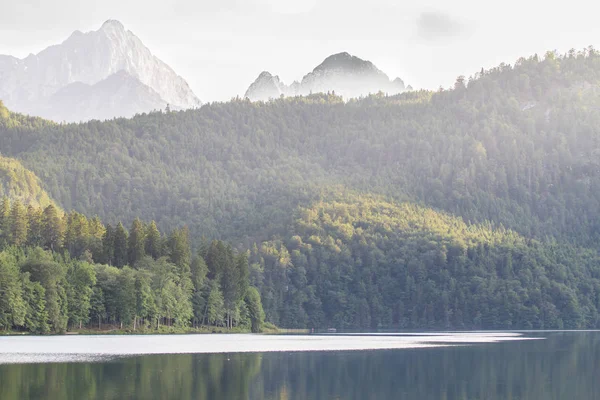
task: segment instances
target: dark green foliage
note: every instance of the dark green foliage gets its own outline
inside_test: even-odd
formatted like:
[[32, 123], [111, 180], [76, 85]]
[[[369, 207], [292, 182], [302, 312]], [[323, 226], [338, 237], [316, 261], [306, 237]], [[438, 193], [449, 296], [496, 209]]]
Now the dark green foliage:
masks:
[[[156, 258], [145, 254], [146, 236], [144, 224], [138, 218], [134, 221], [130, 238], [120, 222], [115, 230], [109, 225], [105, 228], [97, 217], [89, 219], [75, 211], [60, 217], [56, 208], [51, 205], [44, 210], [28, 207], [29, 221], [36, 220], [22, 239], [21, 246], [8, 246], [12, 236], [0, 246], [0, 330], [24, 329], [34, 333], [60, 333], [70, 328], [81, 328], [89, 325], [101, 328], [107, 324], [121, 328], [150, 329], [166, 325], [181, 328], [191, 325], [208, 324], [246, 329], [252, 329], [247, 307], [243, 302], [248, 285], [248, 266], [246, 253], [236, 254], [230, 246], [214, 241], [214, 248], [224, 253], [217, 256], [227, 261], [219, 267], [230, 274], [231, 283], [222, 275], [211, 281], [207, 277], [210, 271], [203, 257], [198, 254], [192, 262], [188, 231], [184, 228], [170, 232], [167, 248], [169, 255]], [[14, 232], [14, 225], [20, 223], [18, 218], [8, 218], [6, 226], [7, 232]], [[228, 289], [228, 301], [226, 310], [221, 290], [221, 284]], [[48, 245], [46, 249], [28, 246], [35, 240]], [[160, 233], [154, 224], [151, 236], [161, 241]], [[63, 240], [48, 239], [63, 233], [63, 225], [66, 229]], [[135, 270], [127, 265], [127, 254], [135, 264]], [[162, 243], [154, 247], [158, 254], [162, 253]], [[115, 260], [115, 267], [95, 262], [110, 263]], [[24, 208], [16, 200], [12, 207]]]
[[195, 111], [144, 114], [131, 119], [59, 125], [10, 113], [11, 123], [0, 128], [0, 147], [5, 155], [16, 157], [40, 177], [49, 193], [63, 206], [90, 215], [99, 214], [105, 221], [130, 223], [136, 217], [156, 220], [160, 228], [169, 230], [187, 224], [194, 238], [202, 234], [233, 240], [243, 239], [264, 240], [288, 225], [293, 208], [319, 198], [320, 190], [331, 183], [436, 207], [474, 222], [494, 221], [530, 237], [541, 239], [550, 236], [588, 244], [598, 239], [600, 222], [597, 210], [600, 203], [598, 164], [600, 112], [597, 86], [600, 81], [600, 55], [594, 50], [557, 57], [520, 59], [514, 66], [503, 65], [458, 82], [455, 89], [437, 92], [413, 92], [391, 97], [375, 96], [345, 103], [333, 95], [316, 95], [255, 104], [240, 100], [206, 105]]
[[[48, 333], [50, 329], [48, 322], [48, 314], [46, 309], [45, 290], [43, 286], [38, 282], [31, 282], [28, 273], [22, 274], [23, 288], [23, 299], [26, 305], [26, 309], [25, 320], [23, 326], [32, 333], [39, 334]], [[18, 326], [21, 324], [16, 324], [14, 325]]]
[[43, 229], [43, 223], [42, 219], [43, 211], [41, 208], [36, 208], [30, 204], [27, 208], [27, 212], [28, 224], [29, 230], [27, 240], [27, 245], [31, 247], [41, 247], [43, 244], [43, 239], [42, 235]]
[[161, 236], [155, 221], [151, 221], [151, 223], [147, 227], [145, 241], [146, 239], [145, 248], [145, 253], [149, 255], [155, 259], [160, 258], [163, 254], [163, 244]]
[[4, 197], [0, 206], [0, 237], [2, 245], [6, 245], [8, 243], [10, 236], [10, 209], [11, 211], [10, 201], [8, 197]]
[[113, 228], [110, 224], [107, 224], [105, 231], [102, 237], [102, 246], [103, 250], [102, 253], [102, 257], [97, 261], [99, 261], [105, 264], [112, 265], [114, 264], [114, 250], [115, 236], [115, 232]]
[[114, 235], [113, 250], [113, 262], [115, 266], [120, 267], [127, 265], [128, 259], [128, 234], [121, 222], [120, 221], [117, 225]]
[[29, 226], [28, 222], [27, 211], [23, 204], [18, 200], [17, 200], [12, 204], [10, 216], [10, 220], [9, 243], [18, 247], [26, 244], [28, 233]]
[[251, 322], [251, 328], [252, 332], [256, 333], [261, 332], [264, 321], [265, 316], [260, 299], [260, 295], [257, 289], [253, 287], [249, 287], [246, 293], [245, 302], [248, 309]]
[[[108, 221], [131, 223], [137, 216], [158, 221], [129, 240], [122, 224], [99, 235], [88, 229], [87, 238], [104, 236], [101, 246], [86, 240], [67, 249], [78, 259], [89, 250], [95, 260], [122, 268], [129, 263], [140, 271], [162, 271], [165, 283], [150, 279], [157, 311], [155, 324], [211, 323], [228, 326], [249, 323], [245, 286], [259, 287], [267, 319], [284, 326], [339, 327], [482, 328], [599, 327], [599, 317], [600, 169], [600, 55], [591, 48], [581, 52], [518, 60], [514, 66], [502, 65], [469, 78], [459, 77], [452, 90], [410, 92], [390, 97], [378, 95], [346, 102], [334, 95], [317, 95], [254, 103], [240, 100], [205, 105], [199, 110], [146, 114], [130, 119], [60, 125], [2, 111], [0, 148], [36, 173], [62, 206], [90, 215], [97, 213]], [[137, 311], [119, 312], [117, 282], [122, 270], [108, 268], [101, 280], [108, 321], [135, 320]], [[21, 243], [23, 229], [10, 223], [13, 207], [2, 205], [0, 220], [4, 243]], [[235, 248], [220, 241], [200, 243], [199, 252], [206, 265], [193, 264], [190, 242], [204, 234], [236, 243]], [[45, 249], [64, 250], [60, 235], [41, 234]], [[240, 254], [256, 243], [247, 263]], [[158, 227], [173, 231], [163, 242]]]
[[191, 256], [191, 252], [188, 229], [184, 227], [185, 228], [173, 230], [168, 240], [169, 257], [174, 264], [179, 268], [182, 273], [188, 274], [190, 270]]
[[27, 259], [21, 267], [22, 271], [28, 273], [32, 281], [39, 282], [44, 289], [45, 293], [46, 310], [48, 314], [49, 324], [53, 332], [65, 332], [68, 320], [66, 292], [66, 271], [67, 267], [65, 264], [55, 261], [50, 253], [46, 253], [41, 248], [35, 248], [29, 255]]
[[79, 328], [88, 323], [90, 318], [90, 310], [92, 305], [91, 300], [94, 292], [93, 288], [96, 283], [96, 278], [93, 265], [83, 261], [72, 261], [67, 272], [67, 279], [69, 283], [67, 291], [68, 296], [69, 316], [69, 321], [72, 326], [79, 326]]
[[597, 251], [554, 242], [544, 243], [526, 239], [513, 231], [487, 224], [471, 225], [449, 215], [407, 203], [395, 204], [376, 197], [344, 195], [337, 201], [315, 203], [312, 207], [298, 209], [296, 222], [286, 238], [265, 243], [251, 255], [260, 265], [262, 297], [268, 319], [284, 326], [302, 327], [306, 326], [375, 329], [388, 327], [443, 329], [573, 329], [600, 326], [600, 262]]
[[20, 279], [17, 261], [14, 255], [7, 253], [0, 253], [0, 330], [10, 329], [13, 325], [23, 325], [25, 321], [26, 309], [27, 305], [23, 300], [23, 294], [22, 283]]
[[60, 248], [63, 244], [64, 236], [64, 225], [59, 216], [58, 210], [52, 204], [44, 209], [42, 216], [42, 222], [41, 226], [42, 230], [41, 234], [42, 242], [45, 248], [52, 250]]
[[129, 233], [128, 252], [128, 265], [134, 265], [140, 260], [144, 257], [145, 253], [146, 237], [146, 230], [142, 222], [137, 217], [133, 222]]

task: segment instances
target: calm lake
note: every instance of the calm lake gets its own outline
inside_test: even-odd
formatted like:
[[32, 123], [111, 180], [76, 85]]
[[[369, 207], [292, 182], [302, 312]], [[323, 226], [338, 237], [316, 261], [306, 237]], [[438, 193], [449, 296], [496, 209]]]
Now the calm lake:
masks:
[[545, 332], [518, 334], [451, 334], [392, 336], [387, 335], [353, 336], [332, 335], [290, 336], [226, 335], [0, 337], [0, 400], [20, 399], [208, 399], [213, 400], [258, 399], [459, 399], [463, 400], [486, 399], [570, 399], [600, 399], [600, 332]]

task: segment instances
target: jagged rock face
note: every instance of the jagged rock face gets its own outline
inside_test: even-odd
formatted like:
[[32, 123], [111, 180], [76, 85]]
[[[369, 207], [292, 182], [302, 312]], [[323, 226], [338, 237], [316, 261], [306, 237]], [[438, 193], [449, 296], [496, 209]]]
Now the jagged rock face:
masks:
[[[0, 56], [0, 97], [8, 107], [16, 111], [43, 116], [51, 119], [72, 121], [119, 116], [130, 116], [132, 111], [138, 112], [149, 111], [161, 104], [169, 103], [172, 108], [193, 108], [201, 104], [184, 79], [179, 76], [167, 65], [152, 54], [134, 34], [126, 30], [120, 22], [109, 20], [97, 31], [85, 33], [77, 31], [61, 44], [52, 46], [35, 55], [30, 55], [24, 59], [19, 59], [9, 56]], [[83, 100], [91, 103], [108, 96], [115, 102], [112, 107], [116, 113], [112, 115], [89, 113], [78, 115], [77, 112], [55, 115], [52, 110], [67, 109], [70, 103]], [[116, 92], [110, 95], [106, 92], [108, 85], [99, 83], [106, 81], [112, 82], [115, 90], [128, 91], [113, 84], [124, 79], [123, 71], [129, 84], [129, 94], [123, 97]], [[117, 103], [119, 98], [132, 102], [121, 107]], [[115, 74], [121, 74], [112, 80], [108, 79]], [[60, 104], [55, 104], [56, 100], [65, 102]], [[91, 97], [83, 99], [85, 93]], [[104, 107], [105, 112], [111, 107]]]
[[148, 86], [143, 84], [136, 78], [122, 70], [93, 85], [89, 85], [78, 82], [67, 85], [54, 94], [47, 103], [43, 113], [47, 115], [53, 115], [57, 121], [69, 121], [72, 115], [77, 115], [80, 120], [84, 121], [94, 119], [110, 119], [116, 116], [131, 116], [146, 111], [165, 109], [168, 103], [164, 101], [158, 93]]
[[246, 92], [245, 97], [251, 98], [253, 100], [258, 100], [265, 101], [272, 98], [278, 98], [282, 95], [288, 95], [290, 91], [288, 87], [280, 81], [279, 77], [271, 75], [268, 71], [264, 71], [259, 76], [251, 85]]
[[307, 95], [311, 93], [328, 92], [334, 92], [347, 99], [364, 96], [381, 91], [390, 94], [397, 94], [406, 90], [404, 83], [400, 78], [390, 81], [389, 77], [370, 62], [351, 55], [347, 53], [338, 53], [327, 58], [311, 72], [303, 77], [300, 83], [296, 82], [289, 86], [282, 83], [277, 76], [273, 76], [267, 72], [263, 72], [249, 88], [245, 96], [254, 101], [278, 97], [282, 94], [287, 96], [294, 95]]

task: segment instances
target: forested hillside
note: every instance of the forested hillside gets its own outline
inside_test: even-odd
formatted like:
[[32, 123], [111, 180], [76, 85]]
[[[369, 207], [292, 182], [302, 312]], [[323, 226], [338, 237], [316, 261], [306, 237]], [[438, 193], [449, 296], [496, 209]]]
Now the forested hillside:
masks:
[[43, 188], [41, 183], [35, 174], [23, 167], [19, 161], [5, 157], [0, 156], [0, 197], [6, 197], [20, 201], [27, 205], [31, 205], [35, 207], [45, 207], [51, 204], [57, 206]]
[[[459, 77], [451, 90], [410, 92], [390, 97], [378, 95], [346, 102], [333, 94], [279, 99], [265, 103], [240, 100], [209, 104], [195, 111], [150, 113], [126, 119], [80, 124], [56, 124], [15, 114], [0, 106], [0, 148], [5, 156], [17, 158], [40, 178], [44, 187], [64, 209], [99, 216], [106, 222], [131, 224], [135, 217], [156, 221], [159, 228], [167, 231], [188, 225], [192, 238], [204, 236], [231, 241], [239, 252], [257, 245], [251, 253], [251, 281], [260, 288], [268, 319], [285, 326], [400, 327], [504, 328], [509, 327], [598, 327], [598, 249], [600, 231], [600, 54], [591, 48], [561, 56], [550, 53], [478, 73], [469, 78]], [[346, 209], [347, 215], [337, 216], [337, 206]], [[422, 220], [433, 219], [435, 229]]]
[[530, 237], [559, 236], [571, 240], [586, 241], [599, 235], [599, 157], [600, 95], [600, 54], [591, 50], [559, 57], [550, 54], [541, 61], [536, 57], [519, 60], [514, 67], [503, 66], [457, 81], [454, 89], [437, 93], [419, 92], [392, 97], [372, 97], [347, 103], [334, 96], [321, 95], [259, 103], [237, 100], [207, 105], [196, 111], [148, 114], [131, 119], [65, 125], [47, 124], [40, 129], [40, 121], [10, 114], [1, 125], [0, 146], [5, 156], [17, 157], [41, 178], [50, 194], [61, 206], [88, 214], [98, 213], [106, 221], [130, 221], [136, 216], [156, 220], [165, 230], [188, 222], [192, 232], [213, 237], [238, 238], [279, 229], [292, 208], [312, 198], [321, 186], [336, 182], [358, 190], [382, 193], [440, 208], [473, 221], [493, 220]]
[[183, 329], [202, 325], [251, 330], [258, 333], [262, 328], [264, 315], [258, 290], [249, 285], [248, 252], [235, 252], [231, 246], [219, 241], [202, 242], [196, 254], [192, 253], [189, 235], [186, 228], [172, 231], [169, 235], [162, 235], [154, 222], [146, 224], [135, 218], [129, 232], [119, 222], [114, 229], [111, 225], [104, 226], [97, 217], [89, 219], [74, 211], [64, 214], [51, 205], [43, 209], [30, 206], [26, 209], [18, 199], [12, 203], [5, 196], [0, 209], [0, 331], [10, 329], [25, 330], [35, 333], [61, 333], [70, 328], [80, 328], [91, 325], [102, 329], [103, 324], [136, 330], [160, 330], [162, 325]]
[[373, 196], [358, 196], [338, 193], [328, 196], [336, 200], [318, 202], [308, 207], [301, 207], [295, 214], [295, 221], [286, 237], [264, 243], [253, 250], [251, 257], [252, 283], [262, 289], [265, 312], [268, 319], [283, 326], [328, 326], [370, 329], [382, 327], [445, 329], [546, 329], [596, 327], [600, 320], [600, 258], [596, 250], [588, 250], [554, 242], [543, 243], [525, 238], [513, 231], [488, 223], [480, 225], [465, 224], [461, 219], [408, 203], [394, 204]]

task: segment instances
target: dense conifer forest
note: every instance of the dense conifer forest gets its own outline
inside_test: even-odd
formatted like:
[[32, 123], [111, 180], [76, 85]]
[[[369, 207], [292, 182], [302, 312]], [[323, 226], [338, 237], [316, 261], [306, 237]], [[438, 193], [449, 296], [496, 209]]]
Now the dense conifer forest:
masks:
[[[50, 321], [50, 331], [81, 323], [146, 324], [218, 324], [229, 326], [260, 324], [260, 300], [268, 321], [287, 327], [478, 329], [501, 328], [588, 328], [600, 326], [600, 53], [591, 48], [562, 55], [534, 56], [458, 79], [450, 90], [408, 92], [394, 97], [378, 94], [348, 102], [332, 93], [254, 103], [240, 99], [206, 105], [197, 110], [149, 113], [126, 119], [70, 124], [59, 124], [10, 112], [0, 104], [0, 148], [4, 157], [31, 170], [57, 206], [52, 205], [64, 227], [64, 237], [53, 246], [48, 233], [31, 221], [26, 229], [12, 225], [4, 234], [3, 271], [21, 289], [22, 309], [34, 307], [34, 298], [45, 298], [45, 308], [59, 310], [38, 319]], [[70, 284], [75, 265], [90, 265], [88, 314], [69, 309], [69, 286], [42, 280], [46, 263], [63, 271], [51, 276]], [[3, 325], [43, 331], [25, 323], [18, 313], [4, 312]], [[69, 219], [87, 221], [83, 243], [68, 234], [78, 223]], [[141, 298], [119, 303], [121, 291]], [[4, 189], [4, 195], [28, 202]], [[173, 276], [165, 286], [158, 277]], [[209, 244], [202, 236], [220, 240]], [[96, 302], [105, 308], [94, 312]]]
[[12, 203], [5, 196], [0, 211], [0, 330], [27, 330], [34, 333], [61, 333], [70, 328], [95, 327], [101, 330], [103, 325], [134, 330], [160, 330], [162, 326], [182, 328], [205, 326], [215, 326], [261, 331], [264, 315], [258, 290], [249, 285], [248, 252], [235, 252], [231, 246], [219, 241], [202, 241], [195, 254], [191, 251], [189, 234], [186, 228], [173, 230], [169, 235], [162, 235], [154, 222], [146, 224], [138, 219], [134, 220], [129, 231], [121, 224], [104, 226], [97, 216], [90, 219], [75, 211], [63, 214], [52, 204], [45, 208], [25, 207], [18, 199]]

